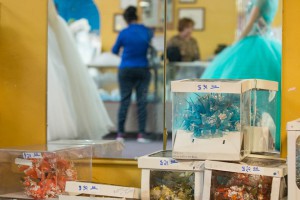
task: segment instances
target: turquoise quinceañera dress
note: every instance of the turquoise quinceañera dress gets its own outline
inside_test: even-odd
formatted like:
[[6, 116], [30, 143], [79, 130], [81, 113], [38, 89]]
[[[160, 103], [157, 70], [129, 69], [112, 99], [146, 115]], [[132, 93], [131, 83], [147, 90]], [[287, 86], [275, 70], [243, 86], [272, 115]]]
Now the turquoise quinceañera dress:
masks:
[[[261, 79], [275, 81], [279, 82], [279, 89], [281, 85], [281, 66], [282, 48], [281, 43], [271, 38], [271, 26], [278, 8], [278, 0], [250, 0], [250, 8], [248, 12], [249, 16], [251, 11], [255, 6], [260, 10], [260, 15], [254, 24], [252, 29], [248, 35], [236, 43], [226, 49], [216, 57], [214, 59], [201, 78], [204, 79]], [[276, 149], [280, 148], [280, 110], [278, 108], [276, 126], [276, 135], [274, 132]], [[280, 88], [277, 100], [278, 106], [280, 108]]]

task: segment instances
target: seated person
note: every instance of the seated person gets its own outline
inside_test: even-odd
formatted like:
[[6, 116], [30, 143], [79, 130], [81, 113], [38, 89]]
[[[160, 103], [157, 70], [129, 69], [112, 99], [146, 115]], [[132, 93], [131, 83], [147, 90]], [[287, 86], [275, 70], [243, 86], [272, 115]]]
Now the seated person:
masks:
[[192, 19], [186, 18], [182, 18], [179, 22], [178, 29], [179, 33], [168, 41], [167, 49], [168, 53], [168, 57], [169, 61], [174, 62], [176, 61], [189, 62], [200, 60], [200, 55], [198, 46], [197, 41], [196, 39], [192, 37], [192, 34], [194, 26], [194, 22]]

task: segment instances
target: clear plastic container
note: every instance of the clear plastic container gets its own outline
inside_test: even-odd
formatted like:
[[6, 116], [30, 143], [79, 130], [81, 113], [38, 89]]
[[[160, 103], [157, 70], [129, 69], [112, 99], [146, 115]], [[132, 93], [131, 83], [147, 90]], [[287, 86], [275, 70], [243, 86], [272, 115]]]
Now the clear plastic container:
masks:
[[271, 199], [271, 195], [273, 178], [271, 177], [267, 177], [258, 175], [228, 172], [213, 170], [212, 172], [211, 185], [210, 195], [210, 199], [222, 200], [237, 199], [247, 199], [251, 200], [264, 199]]
[[260, 88], [256, 88], [251, 91], [251, 127], [255, 127], [252, 131], [252, 139], [253, 143], [251, 148], [252, 152], [267, 152], [280, 153], [280, 121], [278, 116], [280, 116], [280, 111], [279, 96], [276, 90], [272, 90], [264, 89]]
[[[172, 81], [173, 103], [173, 121], [172, 128], [174, 152], [173, 157], [180, 159], [190, 159], [188, 158], [199, 159], [232, 160], [239, 160], [251, 151], [260, 152], [264, 152], [275, 151], [277, 112], [277, 93], [276, 93], [278, 85], [276, 82], [260, 80], [202, 80], [195, 79], [191, 80]], [[184, 155], [185, 147], [195, 149], [195, 154], [188, 149]]]
[[195, 175], [195, 173], [190, 171], [191, 172], [183, 171], [167, 171], [151, 170], [150, 175], [150, 200], [155, 200], [166, 199], [173, 200], [177, 199], [188, 200], [194, 200]]
[[287, 167], [285, 160], [277, 159], [270, 159], [270, 158], [261, 156], [260, 158], [256, 158], [248, 157], [239, 163], [229, 163], [213, 161], [206, 161], [205, 166], [205, 177], [204, 194], [203, 199], [219, 200], [242, 199], [252, 200], [263, 199], [281, 199], [287, 196], [287, 187], [286, 183]]
[[0, 198], [8, 198], [21, 199], [28, 198], [39, 199], [54, 198], [65, 191], [65, 181], [91, 181], [92, 177], [92, 150], [91, 146], [77, 145], [79, 146], [51, 145], [36, 145], [34, 146], [27, 146], [4, 149], [0, 149]]
[[186, 200], [201, 199], [202, 194], [203, 190], [204, 166], [204, 161], [176, 160], [172, 158], [172, 153], [169, 149], [168, 151], [162, 151], [141, 157], [138, 160], [138, 165], [142, 170], [142, 178], [141, 191], [142, 199], [158, 200], [163, 199], [167, 199], [174, 200], [178, 199]]

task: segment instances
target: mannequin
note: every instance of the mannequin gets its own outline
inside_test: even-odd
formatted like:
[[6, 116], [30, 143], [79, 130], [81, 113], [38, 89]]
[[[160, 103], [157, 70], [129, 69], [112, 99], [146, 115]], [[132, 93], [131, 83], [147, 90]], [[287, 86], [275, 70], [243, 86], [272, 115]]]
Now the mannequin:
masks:
[[[281, 77], [281, 70], [282, 48], [281, 43], [272, 38], [271, 30], [271, 26], [278, 8], [278, 0], [250, 0], [247, 15], [247, 22], [245, 27], [236, 43], [226, 49], [216, 57], [201, 77], [203, 79], [263, 79], [279, 82], [279, 93], [277, 96], [277, 103], [278, 107], [277, 112], [272, 114], [278, 116], [276, 122], [276, 129], [273, 134], [276, 139], [276, 149], [280, 150], [280, 99]], [[266, 119], [262, 121], [270, 121], [270, 119]], [[265, 102], [260, 102], [258, 103], [262, 104]]]

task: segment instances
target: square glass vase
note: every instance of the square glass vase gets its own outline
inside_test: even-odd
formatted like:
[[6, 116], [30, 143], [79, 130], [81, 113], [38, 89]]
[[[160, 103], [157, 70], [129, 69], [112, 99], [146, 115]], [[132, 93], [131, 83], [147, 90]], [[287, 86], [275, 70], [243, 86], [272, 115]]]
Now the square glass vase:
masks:
[[287, 186], [286, 182], [287, 174], [287, 169], [286, 160], [276, 159], [271, 159], [270, 157], [262, 156], [256, 157], [248, 157], [244, 159], [239, 163], [232, 163], [217, 161], [206, 161], [205, 166], [205, 175], [204, 182], [203, 199], [210, 200], [220, 199], [224, 200], [228, 199], [245, 199], [252, 200], [263, 199], [276, 200], [281, 199], [287, 196]]
[[203, 183], [204, 173], [204, 161], [180, 160], [176, 160], [172, 158], [172, 153], [169, 149], [168, 151], [162, 151], [141, 157], [138, 160], [138, 167], [142, 169], [141, 196], [142, 199], [156, 200], [165, 199], [176, 200], [174, 199], [197, 200], [201, 200], [202, 198]]
[[200, 159], [238, 161], [253, 152], [275, 152], [277, 112], [277, 93], [278, 83], [270, 81], [252, 79], [250, 80], [213, 80], [185, 79], [187, 80], [172, 81], [171, 88], [173, 97], [172, 104], [172, 127], [173, 149], [173, 158], [178, 159]]
[[0, 149], [0, 198], [27, 199], [41, 199], [56, 198], [65, 191], [65, 185], [67, 181], [92, 181], [92, 150], [91, 146], [83, 145], [75, 145], [71, 147], [63, 145], [34, 145], [32, 146], [26, 146]]

